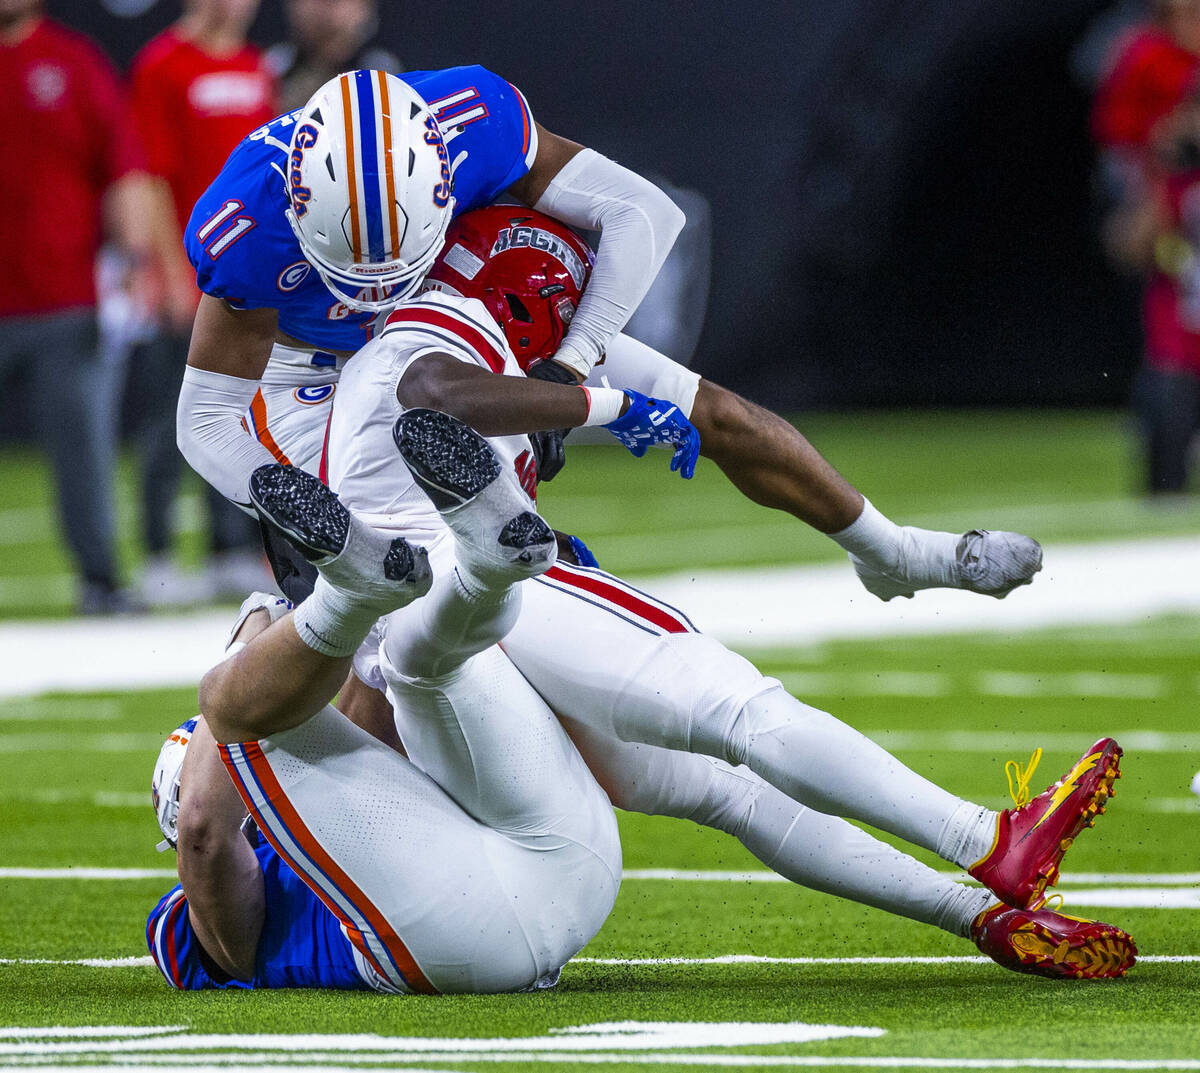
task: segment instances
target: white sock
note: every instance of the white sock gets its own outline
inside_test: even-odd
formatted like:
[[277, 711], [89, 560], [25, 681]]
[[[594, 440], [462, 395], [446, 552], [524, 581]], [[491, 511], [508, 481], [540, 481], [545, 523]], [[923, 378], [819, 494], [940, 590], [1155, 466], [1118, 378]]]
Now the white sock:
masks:
[[656, 813], [675, 815], [728, 833], [739, 839], [761, 862], [793, 883], [900, 915], [968, 938], [973, 919], [996, 898], [988, 891], [958, 883], [846, 821], [804, 807], [744, 768], [733, 768], [707, 757], [708, 769], [675, 752], [647, 757], [665, 770], [654, 771], [655, 787], [633, 787], [633, 794], [650, 793], [653, 797], [618, 799], [622, 807], [649, 805]]
[[520, 611], [522, 592], [519, 586], [509, 585], [500, 589], [486, 588], [477, 589], [462, 577], [463, 569], [460, 565], [450, 572], [438, 575], [425, 598], [388, 617], [384, 647], [389, 664], [408, 679], [435, 678], [452, 672], [472, 656], [499, 642], [513, 626]]
[[[877, 744], [835, 717], [804, 704], [777, 685], [746, 702], [719, 745], [696, 736], [696, 743], [711, 755], [723, 755], [732, 764], [744, 763], [792, 799], [825, 813], [867, 823], [961, 864], [967, 853], [982, 845], [971, 864], [986, 852], [994, 832], [995, 814], [958, 798], [911, 770]], [[952, 858], [942, 851], [948, 844], [957, 852]]]
[[293, 614], [293, 624], [300, 639], [311, 648], [322, 654], [333, 657], [350, 656], [358, 649], [379, 616], [378, 608], [370, 604], [365, 604], [361, 596], [336, 588], [322, 575], [318, 575], [313, 593], [296, 608]]
[[992, 847], [996, 834], [998, 818], [997, 813], [969, 802], [963, 802], [948, 820], [935, 848], [935, 852], [944, 859], [966, 869], [981, 859]]
[[507, 599], [514, 586], [514, 582], [511, 576], [498, 581], [496, 572], [478, 564], [471, 564], [464, 554], [465, 547], [461, 542], [455, 544], [456, 562], [453, 574], [458, 592], [462, 599], [470, 603], [489, 606], [498, 605]]
[[864, 497], [863, 511], [855, 523], [829, 536], [848, 552], [875, 569], [891, 577], [925, 587], [953, 585], [958, 579], [956, 552], [961, 535], [897, 525], [881, 513]]

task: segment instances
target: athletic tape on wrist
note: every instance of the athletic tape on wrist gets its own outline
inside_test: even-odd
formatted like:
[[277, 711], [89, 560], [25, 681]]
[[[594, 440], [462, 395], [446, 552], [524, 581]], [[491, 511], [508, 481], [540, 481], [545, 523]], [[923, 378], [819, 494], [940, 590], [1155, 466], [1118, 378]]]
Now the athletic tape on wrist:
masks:
[[618, 389], [603, 387], [581, 387], [588, 399], [589, 407], [587, 417], [582, 427], [604, 426], [619, 418], [626, 397], [625, 393]]

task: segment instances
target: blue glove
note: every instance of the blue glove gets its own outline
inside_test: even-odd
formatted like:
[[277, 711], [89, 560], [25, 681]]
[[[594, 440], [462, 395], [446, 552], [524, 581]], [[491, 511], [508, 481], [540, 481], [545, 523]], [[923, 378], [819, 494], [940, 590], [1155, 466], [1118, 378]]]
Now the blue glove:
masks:
[[658, 444], [674, 444], [676, 448], [670, 464], [671, 472], [679, 471], [684, 479], [689, 479], [693, 476], [700, 447], [700, 437], [697, 430], [674, 403], [654, 399], [629, 389], [622, 389], [631, 402], [625, 414], [604, 426], [636, 457], [642, 457], [650, 446]]
[[574, 535], [568, 535], [567, 538], [579, 566], [591, 568], [598, 568], [599, 564], [594, 555], [582, 539]]

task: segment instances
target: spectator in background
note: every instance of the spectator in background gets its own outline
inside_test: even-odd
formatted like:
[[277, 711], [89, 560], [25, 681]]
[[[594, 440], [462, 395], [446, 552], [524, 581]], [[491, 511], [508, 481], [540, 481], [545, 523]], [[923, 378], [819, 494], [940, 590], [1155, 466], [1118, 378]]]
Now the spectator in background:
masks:
[[43, 0], [0, 0], [0, 96], [5, 101], [0, 136], [10, 158], [0, 174], [0, 200], [7, 213], [0, 235], [0, 381], [20, 372], [28, 376], [34, 419], [55, 471], [61, 524], [81, 577], [77, 609], [86, 615], [131, 611], [131, 602], [117, 585], [114, 497], [115, 429], [97, 345], [94, 263], [106, 226], [138, 266], [148, 265], [162, 250], [155, 245], [162, 230], [152, 189], [116, 74], [96, 45], [45, 16]]
[[1098, 90], [1093, 115], [1093, 133], [1102, 150], [1102, 174], [1113, 206], [1104, 224], [1105, 243], [1115, 262], [1146, 275], [1143, 303], [1144, 361], [1135, 390], [1135, 406], [1141, 423], [1147, 471], [1147, 489], [1151, 494], [1176, 493], [1186, 490], [1192, 441], [1200, 421], [1200, 198], [1200, 113], [1193, 96], [1200, 82], [1200, 0], [1158, 0], [1153, 20], [1136, 28], [1117, 45], [1114, 61]]
[[398, 73], [404, 70], [400, 60], [393, 53], [369, 44], [378, 27], [378, 12], [376, 0], [285, 0], [285, 9], [289, 38], [267, 50], [267, 60], [281, 84], [283, 110], [301, 108], [321, 85], [342, 71], [366, 68]]
[[183, 465], [175, 443], [175, 407], [186, 362], [191, 325], [200, 296], [182, 244], [183, 231], [192, 208], [240, 140], [279, 113], [276, 86], [259, 50], [246, 40], [260, 0], [185, 0], [181, 19], [146, 45], [135, 59], [131, 73], [133, 114], [164, 204], [169, 204], [171, 259], [163, 274], [164, 310], [157, 339], [135, 350], [130, 383], [144, 418], [140, 432], [144, 534], [149, 556], [141, 587], [144, 600], [158, 606], [203, 597], [241, 597], [246, 591], [273, 587], [263, 558], [256, 524], [206, 484], [212, 554], [202, 588], [178, 570], [171, 556], [173, 510]]

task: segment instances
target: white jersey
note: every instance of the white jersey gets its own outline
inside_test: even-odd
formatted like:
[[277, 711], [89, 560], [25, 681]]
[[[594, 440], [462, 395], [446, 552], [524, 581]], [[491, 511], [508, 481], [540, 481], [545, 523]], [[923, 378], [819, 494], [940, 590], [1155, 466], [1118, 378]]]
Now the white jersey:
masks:
[[[523, 610], [501, 645], [516, 666], [557, 713], [589, 729], [618, 748], [621, 740], [689, 750], [697, 727], [727, 726], [748, 699], [776, 684], [702, 633], [677, 608], [602, 571], [558, 564], [543, 576], [523, 583]], [[324, 405], [330, 416], [296, 398], [297, 389], [272, 388], [263, 429], [294, 463], [322, 477], [349, 508], [369, 522], [427, 546], [436, 574], [452, 556], [450, 532], [402, 463], [391, 430], [402, 410], [395, 389], [408, 365], [422, 355], [439, 351], [503, 374], [521, 375], [502, 333], [479, 302], [442, 293], [429, 293], [397, 308], [382, 336], [370, 342], [341, 368], [325, 371], [329, 388], [340, 370], [336, 391]], [[675, 401], [690, 411], [699, 377], [628, 337], [619, 336], [587, 382], [611, 375], [612, 383]], [[355, 670], [363, 680], [382, 689], [377, 629], [355, 658]], [[498, 454], [519, 473], [531, 456], [527, 436], [490, 439]], [[657, 812], [660, 788], [644, 782], [623, 788], [621, 806]], [[427, 759], [410, 750], [413, 761], [424, 770]], [[398, 725], [403, 740], [413, 729]]]
[[[352, 468], [348, 456], [359, 448], [346, 446], [350, 435], [346, 419], [334, 422], [335, 402], [344, 397], [348, 386], [341, 382], [349, 369], [361, 395], [351, 406], [362, 418], [381, 418], [391, 411], [377, 412], [360, 377], [386, 390], [394, 402], [394, 388], [380, 382], [385, 370], [378, 363], [391, 360], [406, 365], [422, 353], [442, 352], [508, 375], [523, 375], [497, 325], [477, 301], [432, 291], [398, 307], [389, 318], [386, 347], [378, 338], [366, 344], [352, 359], [309, 348], [275, 345], [255, 399], [243, 419], [247, 429], [278, 461], [299, 466], [335, 486], [330, 455], [338, 457], [337, 480], [353, 475], [356, 487], [361, 484], [362, 460]], [[654, 398], [671, 400], [687, 416], [691, 411], [700, 381], [699, 375], [622, 333], [610, 343], [605, 357], [584, 382], [587, 386], [628, 387]], [[521, 457], [530, 446], [523, 436], [495, 440], [502, 456], [506, 440], [517, 449], [511, 462], [521, 461], [522, 486], [533, 489], [532, 455]], [[569, 443], [617, 443], [604, 428], [574, 429]], [[389, 510], [376, 511], [370, 504], [377, 497], [362, 499], [362, 509], [388, 519]], [[378, 366], [372, 372], [362, 368], [362, 358]], [[394, 359], [381, 355], [395, 350]], [[389, 473], [385, 486], [396, 476]]]
[[[443, 521], [404, 465], [389, 434], [362, 436], [362, 429], [390, 430], [404, 409], [396, 397], [398, 384], [412, 362], [429, 353], [445, 354], [499, 374], [524, 377], [500, 329], [479, 301], [431, 291], [391, 312], [381, 333], [354, 356], [342, 372], [329, 429], [323, 477], [342, 496], [344, 504], [374, 528], [403, 533], [417, 542], [433, 543], [449, 533]], [[516, 435], [489, 439], [502, 463], [513, 468], [527, 494], [535, 492], [536, 468], [528, 436]]]

